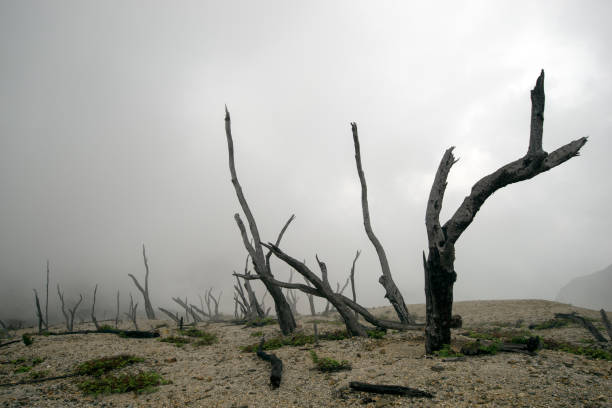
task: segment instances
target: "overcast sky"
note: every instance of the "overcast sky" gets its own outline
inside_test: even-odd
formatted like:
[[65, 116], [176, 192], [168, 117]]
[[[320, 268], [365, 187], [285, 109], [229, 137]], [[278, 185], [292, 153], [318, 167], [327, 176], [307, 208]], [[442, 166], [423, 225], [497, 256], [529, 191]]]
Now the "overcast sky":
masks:
[[[388, 253], [393, 275], [408, 304], [424, 302], [421, 251], [427, 247], [424, 219], [427, 196], [442, 153], [451, 145], [460, 159], [451, 172], [441, 218], [448, 219], [476, 180], [526, 153], [529, 135], [530, 91], [542, 67], [546, 73], [545, 149], [550, 151], [576, 138], [590, 136], [580, 156], [531, 180], [508, 186], [491, 196], [457, 245], [455, 299], [534, 298], [552, 299], [570, 279], [599, 270], [612, 263], [610, 152], [612, 148], [612, 56], [610, 51], [612, 3], [608, 1], [469, 2], [245, 1], [0, 1], [0, 317], [33, 316], [32, 288], [43, 288], [45, 259], [51, 261], [51, 284], [65, 287], [67, 300], [81, 292], [89, 299], [96, 282], [104, 304], [120, 289], [124, 306], [128, 291], [138, 294], [126, 274], [144, 275], [140, 245], [147, 244], [153, 306], [171, 304], [171, 296], [195, 298], [209, 286], [223, 291], [222, 308], [232, 313], [232, 270], [242, 270], [246, 254], [232, 216], [240, 209], [230, 181], [224, 126], [224, 103], [231, 110], [238, 175], [265, 240], [273, 240], [291, 213], [297, 217], [285, 236], [282, 248], [313, 266], [315, 253], [327, 262], [332, 282], [346, 279], [355, 250], [363, 250], [356, 272], [358, 299], [367, 306], [384, 305], [378, 260], [363, 228], [350, 122], [358, 122], [373, 226]], [[288, 267], [276, 261], [273, 272], [281, 279], [288, 278]], [[51, 311], [56, 310], [56, 296], [52, 290]]]

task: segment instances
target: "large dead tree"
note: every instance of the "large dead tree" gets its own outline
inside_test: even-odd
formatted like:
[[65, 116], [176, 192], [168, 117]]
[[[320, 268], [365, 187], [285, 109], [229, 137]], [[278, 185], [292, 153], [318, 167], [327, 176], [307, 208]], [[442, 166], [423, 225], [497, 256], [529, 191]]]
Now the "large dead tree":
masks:
[[368, 201], [366, 180], [361, 161], [360, 146], [358, 135], [357, 123], [352, 122], [351, 126], [354, 144], [356, 165], [361, 187], [361, 196], [363, 220], [366, 233], [377, 253], [381, 267], [382, 274], [379, 279], [379, 283], [384, 287], [386, 292], [385, 296], [394, 308], [400, 321], [405, 324], [413, 324], [414, 321], [410, 315], [401, 293], [393, 280], [386, 253], [380, 241], [374, 233], [371, 224]]
[[[296, 327], [296, 323], [289, 304], [286, 299], [280, 287], [272, 283], [273, 277], [269, 264], [270, 254], [264, 255], [259, 232], [255, 219], [248, 204], [237, 177], [235, 166], [233, 141], [231, 129], [231, 121], [229, 112], [226, 106], [225, 113], [225, 128], [228, 147], [229, 163], [231, 178], [237, 197], [243, 212], [247, 220], [253, 241], [253, 244], [250, 243], [245, 227], [238, 213], [234, 216], [240, 230], [244, 245], [248, 253], [251, 257], [255, 272], [259, 277], [274, 300], [277, 317], [282, 333], [286, 335], [292, 333]], [[278, 237], [277, 244], [278, 245], [286, 229], [293, 219], [293, 215], [285, 225]]]
[[37, 292], [36, 289], [33, 289], [35, 296], [36, 313], [38, 321], [38, 333], [42, 333], [44, 327], [48, 327], [48, 321], [45, 321], [45, 319], [41, 310], [39, 297]]
[[144, 289], [140, 284], [133, 274], [127, 274], [131, 278], [138, 289], [142, 293], [144, 300], [145, 308], [145, 312], [149, 320], [155, 320], [155, 315], [154, 310], [151, 303], [149, 295], [149, 289], [148, 282], [149, 272], [148, 259], [147, 259], [145, 246], [143, 243], [142, 250], [143, 258], [146, 271], [144, 285], [145, 283]]
[[450, 343], [450, 332], [453, 297], [453, 286], [457, 276], [454, 266], [455, 256], [455, 243], [472, 222], [475, 216], [488, 197], [498, 190], [510, 184], [533, 178], [539, 174], [551, 169], [578, 155], [581, 148], [587, 141], [586, 137], [575, 140], [549, 153], [543, 150], [542, 144], [545, 97], [544, 90], [544, 71], [542, 71], [531, 94], [532, 107], [529, 146], [526, 155], [503, 166], [494, 172], [484, 177], [474, 184], [470, 193], [452, 216], [444, 225], [440, 224], [439, 216], [447, 183], [447, 178], [451, 168], [457, 161], [453, 154], [454, 146], [446, 150], [439, 165], [430, 193], [426, 213], [426, 223], [429, 251], [426, 258], [423, 252], [425, 279], [426, 309], [426, 352], [431, 353]]

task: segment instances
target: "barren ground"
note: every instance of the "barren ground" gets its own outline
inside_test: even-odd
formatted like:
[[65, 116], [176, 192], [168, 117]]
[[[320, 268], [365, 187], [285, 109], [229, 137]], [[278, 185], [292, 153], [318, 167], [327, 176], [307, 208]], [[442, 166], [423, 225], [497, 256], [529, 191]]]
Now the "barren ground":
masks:
[[[180, 347], [154, 339], [129, 339], [110, 334], [54, 336], [35, 336], [33, 345], [26, 347], [21, 342], [0, 348], [0, 383], [18, 382], [30, 379], [30, 373], [14, 373], [16, 365], [10, 362], [20, 358], [30, 361], [37, 357], [45, 360], [32, 371], [46, 371], [45, 375], [52, 376], [70, 373], [78, 363], [95, 358], [127, 353], [143, 357], [145, 361], [124, 369], [126, 371], [155, 370], [172, 383], [159, 386], [155, 391], [138, 395], [132, 393], [95, 396], [84, 396], [77, 387], [78, 377], [32, 384], [0, 387], [0, 407], [53, 407], [78, 406], [127, 407], [390, 407], [394, 406], [433, 407], [509, 406], [514, 407], [612, 407], [612, 362], [558, 351], [542, 350], [535, 356], [512, 353], [470, 357], [462, 361], [449, 361], [424, 355], [423, 331], [391, 332], [379, 340], [358, 338], [336, 341], [322, 341], [316, 351], [319, 356], [350, 361], [353, 370], [329, 374], [316, 371], [309, 355], [312, 346], [281, 348], [273, 351], [284, 363], [282, 385], [274, 391], [269, 388], [269, 364], [257, 358], [254, 353], [243, 353], [239, 347], [259, 341], [252, 333], [261, 331], [269, 338], [280, 334], [277, 325], [254, 328], [245, 328], [224, 323], [199, 324], [203, 329], [217, 335], [220, 341], [214, 345], [197, 347], [190, 345]], [[576, 311], [583, 316], [599, 319], [599, 312], [553, 302], [537, 300], [455, 302], [454, 312], [463, 316], [464, 327], [453, 331], [453, 349], [472, 339], [463, 335], [470, 329], [485, 330], [495, 327], [512, 331], [521, 319], [524, 327], [553, 318], [554, 313]], [[409, 386], [435, 393], [434, 399], [410, 398], [359, 393], [346, 390], [349, 380]], [[591, 337], [585, 328], [571, 325], [567, 327], [533, 331], [537, 335], [588, 347]], [[330, 323], [319, 324], [319, 331], [328, 332], [344, 328], [330, 317]], [[424, 320], [424, 305], [409, 305], [409, 311]], [[302, 331], [312, 332], [311, 317], [299, 318]], [[173, 325], [159, 329], [163, 338], [176, 333]], [[377, 314], [392, 317], [391, 307], [372, 309]], [[147, 329], [161, 323], [142, 320], [140, 327]], [[79, 330], [92, 328], [85, 324], [74, 328]]]

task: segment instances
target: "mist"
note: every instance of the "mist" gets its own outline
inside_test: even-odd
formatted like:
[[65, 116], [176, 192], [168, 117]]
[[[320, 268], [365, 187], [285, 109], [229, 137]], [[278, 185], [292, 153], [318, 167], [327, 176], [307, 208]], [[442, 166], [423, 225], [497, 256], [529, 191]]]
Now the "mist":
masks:
[[[283, 239], [282, 250], [313, 265], [315, 254], [327, 263], [332, 285], [347, 278], [355, 250], [363, 251], [356, 268], [357, 299], [365, 306], [386, 305], [377, 257], [364, 232], [350, 121], [358, 122], [373, 228], [386, 249], [394, 278], [407, 303], [424, 303], [422, 253], [427, 247], [424, 219], [428, 193], [443, 152], [452, 145], [460, 159], [451, 171], [441, 219], [449, 218], [478, 179], [526, 153], [529, 138], [530, 92], [541, 69], [546, 70], [545, 150], [550, 151], [578, 137], [590, 136], [581, 156], [531, 180], [508, 186], [489, 199], [457, 245], [455, 299], [553, 298], [569, 280], [602, 269], [612, 263], [610, 153], [612, 149], [612, 56], [609, 50], [611, 3], [570, 1], [433, 3], [386, 2], [184, 1], [179, 3], [128, 1], [85, 2], [2, 1], [0, 11], [0, 318], [34, 319], [33, 289], [44, 290], [46, 259], [51, 265], [50, 312], [59, 312], [55, 286], [60, 283], [69, 303], [83, 293], [85, 310], [98, 283], [99, 310], [113, 311], [117, 289], [124, 309], [131, 293], [143, 308], [142, 298], [126, 274], [145, 278], [141, 247], [145, 243], [150, 267], [150, 292], [154, 308], [171, 306], [174, 295], [195, 301], [208, 287], [222, 292], [221, 310], [233, 312], [233, 271], [243, 271], [246, 253], [232, 215], [241, 210], [230, 182], [224, 126], [224, 105], [231, 111], [238, 175], [264, 241], [273, 241], [291, 213], [297, 216]], [[288, 279], [289, 267], [274, 259], [272, 270], [279, 279]], [[297, 308], [307, 311], [304, 294]]]

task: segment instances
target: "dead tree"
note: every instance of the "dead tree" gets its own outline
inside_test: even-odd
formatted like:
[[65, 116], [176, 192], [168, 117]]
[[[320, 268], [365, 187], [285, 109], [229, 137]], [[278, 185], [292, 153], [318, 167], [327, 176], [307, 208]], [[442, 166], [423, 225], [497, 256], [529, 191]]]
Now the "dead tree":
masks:
[[[262, 305], [260, 305], [258, 301], [254, 291], [251, 286], [250, 280], [244, 280], [244, 288], [246, 289], [248, 297], [247, 300], [251, 309], [256, 313], [257, 317], [262, 318], [266, 316], [265, 310], [264, 310]], [[251, 255], [247, 255], [245, 262], [244, 274], [249, 274], [248, 268], [248, 264], [250, 256]], [[235, 278], [238, 279], [238, 277]]]
[[98, 329], [99, 331], [100, 327], [97, 320], [95, 316], [95, 308], [97, 289], [98, 285], [96, 284], [94, 291], [92, 304], [91, 313], [91, 319], [94, 324], [96, 328], [97, 331]]
[[[314, 303], [314, 296], [311, 294], [306, 294], [307, 298], [308, 298], [311, 314], [313, 318], [313, 329], [314, 335], [315, 345], [318, 345], [318, 327], [316, 317], [316, 311]], [[308, 280], [304, 277], [303, 277], [305, 282], [309, 287], [311, 286]], [[356, 314], [356, 318], [357, 320], [357, 316]]]
[[117, 307], [115, 319], [115, 328], [117, 328], [119, 323], [120, 309], [120, 293], [121, 292], [117, 291], [116, 301]]
[[48, 331], [49, 329], [48, 307], [49, 305], [49, 274], [50, 276], [49, 260], [47, 260], [46, 265], [46, 290], [45, 319], [45, 330]]
[[188, 304], [187, 297], [184, 302], [183, 300], [177, 297], [174, 297], [171, 299], [185, 309], [185, 323], [188, 323], [189, 317], [190, 305]]
[[47, 327], [47, 324], [43, 316], [40, 305], [39, 297], [37, 292], [36, 289], [33, 289], [35, 295], [36, 315], [37, 313], [38, 323], [38, 333], [42, 333], [44, 327]]
[[[240, 230], [244, 245], [251, 257], [255, 272], [260, 278], [262, 282], [270, 293], [274, 301], [275, 305], [276, 313], [280, 328], [283, 334], [287, 335], [293, 332], [296, 327], [296, 323], [290, 307], [281, 289], [277, 286], [271, 283], [274, 278], [271, 271], [269, 262], [270, 252], [265, 257], [261, 243], [260, 234], [253, 215], [247, 202], [237, 177], [234, 160], [234, 151], [231, 127], [231, 121], [229, 112], [226, 106], [225, 111], [225, 128], [228, 147], [229, 163], [229, 167], [231, 175], [231, 180], [241, 207], [247, 220], [253, 241], [252, 245], [247, 235], [246, 229], [238, 213], [234, 216]], [[292, 216], [285, 225], [278, 237], [277, 244], [278, 246], [287, 227], [294, 217]]]
[[134, 304], [132, 296], [130, 292], [130, 301], [129, 308], [127, 313], [125, 313], [127, 317], [131, 320], [136, 330], [139, 330], [137, 323], [137, 309], [138, 303]]
[[379, 279], [379, 283], [384, 287], [386, 292], [385, 296], [394, 308], [400, 321], [405, 324], [413, 324], [414, 322], [409, 313], [403, 298], [392, 277], [391, 272], [386, 253], [381, 243], [374, 233], [372, 229], [370, 218], [365, 175], [362, 167], [358, 134], [357, 124], [353, 122], [351, 126], [354, 144], [356, 165], [361, 187], [361, 197], [363, 218], [365, 230], [377, 253], [381, 267], [382, 274]]
[[609, 337], [610, 337], [610, 341], [612, 341], [612, 325], [604, 309], [601, 309], [600, 312], [601, 317]]
[[[349, 277], [351, 282], [352, 296], [354, 302], [356, 303], [356, 294], [354, 276], [355, 272], [355, 268], [356, 262], [359, 257], [361, 252], [357, 249], [355, 257], [353, 261]], [[359, 316], [357, 312], [355, 312], [355, 315], [358, 320], [358, 316]]]
[[79, 300], [77, 301], [72, 309], [68, 308], [68, 313], [66, 310], [64, 299], [64, 295], [60, 289], [59, 283], [57, 286], [58, 296], [60, 300], [62, 313], [65, 319], [66, 327], [68, 332], [73, 332], [74, 320], [76, 312], [83, 299], [82, 295], [79, 293]]
[[127, 274], [131, 278], [138, 289], [142, 294], [144, 299], [145, 309], [146, 315], [149, 320], [155, 320], [155, 314], [150, 300], [149, 293], [148, 279], [149, 275], [149, 271], [148, 260], [146, 254], [145, 246], [143, 243], [142, 250], [143, 258], [146, 271], [144, 285], [145, 283], [144, 289], [140, 284], [133, 274]]
[[180, 320], [178, 313], [178, 312], [174, 314], [171, 312], [163, 308], [159, 307], [158, 308], [158, 309], [169, 317], [176, 323], [178, 324]]
[[426, 311], [426, 352], [431, 353], [450, 343], [450, 331], [453, 297], [453, 286], [457, 276], [454, 266], [455, 256], [455, 243], [472, 222], [475, 216], [488, 197], [498, 190], [510, 184], [533, 178], [539, 174], [551, 169], [578, 155], [581, 148], [587, 141], [586, 137], [575, 140], [550, 153], [545, 152], [542, 147], [543, 117], [545, 97], [544, 90], [544, 71], [542, 71], [531, 94], [532, 107], [531, 112], [531, 128], [528, 151], [525, 155], [517, 160], [507, 164], [476, 182], [471, 191], [453, 215], [444, 225], [440, 224], [439, 218], [450, 169], [457, 161], [453, 154], [454, 146], [446, 150], [439, 165], [430, 193], [426, 213], [426, 223], [429, 251], [427, 257], [423, 254], [425, 277]]
[[[294, 316], [296, 316], [299, 314], [297, 310], [297, 304], [299, 300], [299, 296], [298, 298], [294, 290], [290, 289], [287, 289], [286, 294], [291, 310]], [[290, 277], [288, 283], [292, 283], [294, 271], [290, 269]], [[248, 280], [244, 281], [248, 283]]]
[[[350, 281], [350, 276], [345, 282], [345, 284], [340, 289], [340, 284], [341, 283], [337, 282], [336, 289], [336, 293], [341, 294], [343, 294]], [[326, 316], [332, 311], [331, 308], [331, 304], [328, 299], [326, 306], [322, 314]], [[291, 283], [291, 281], [288, 282]]]

